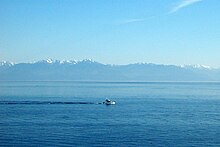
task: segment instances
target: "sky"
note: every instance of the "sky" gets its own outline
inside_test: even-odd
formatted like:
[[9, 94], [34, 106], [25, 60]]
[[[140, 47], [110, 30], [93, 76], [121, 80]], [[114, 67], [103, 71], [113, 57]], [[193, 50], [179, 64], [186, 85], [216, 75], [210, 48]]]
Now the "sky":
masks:
[[220, 0], [0, 0], [0, 60], [12, 61], [17, 63], [22, 62], [31, 62], [49, 58], [61, 60], [74, 60], [91, 59], [106, 64], [127, 64], [139, 62], [180, 65], [187, 64], [197, 64], [208, 65], [214, 67], [220, 67]]

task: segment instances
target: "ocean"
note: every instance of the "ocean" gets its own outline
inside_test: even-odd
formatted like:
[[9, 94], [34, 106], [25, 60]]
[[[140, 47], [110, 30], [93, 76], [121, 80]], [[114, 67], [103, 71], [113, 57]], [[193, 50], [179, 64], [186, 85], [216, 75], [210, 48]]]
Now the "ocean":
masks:
[[[66, 81], [48, 82], [42, 82], [0, 82], [0, 146], [127, 146], [183, 146], [220, 146], [220, 83], [210, 82], [203, 83], [201, 82], [70, 82]], [[116, 105], [110, 105], [100, 104], [107, 98], [116, 101]]]

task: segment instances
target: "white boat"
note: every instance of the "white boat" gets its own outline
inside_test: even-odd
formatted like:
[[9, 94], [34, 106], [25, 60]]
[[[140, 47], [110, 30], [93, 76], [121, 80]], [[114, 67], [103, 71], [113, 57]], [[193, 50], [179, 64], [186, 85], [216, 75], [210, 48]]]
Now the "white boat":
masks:
[[104, 103], [103, 101], [103, 104], [110, 105], [115, 105], [117, 103], [114, 101], [112, 101], [108, 99], [106, 99]]

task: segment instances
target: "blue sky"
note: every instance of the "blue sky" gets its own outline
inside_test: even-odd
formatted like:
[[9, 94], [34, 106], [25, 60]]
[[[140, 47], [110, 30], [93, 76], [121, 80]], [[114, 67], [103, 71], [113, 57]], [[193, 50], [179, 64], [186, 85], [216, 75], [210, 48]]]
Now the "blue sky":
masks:
[[62, 60], [65, 59], [74, 59], [79, 60], [89, 58], [99, 62], [113, 64], [126, 64], [138, 62], [146, 62], [166, 64], [200, 64], [209, 65], [215, 67], [220, 67], [220, 0], [36, 0], [0, 0], [0, 60], [7, 60], [15, 62], [27, 62], [50, 58]]

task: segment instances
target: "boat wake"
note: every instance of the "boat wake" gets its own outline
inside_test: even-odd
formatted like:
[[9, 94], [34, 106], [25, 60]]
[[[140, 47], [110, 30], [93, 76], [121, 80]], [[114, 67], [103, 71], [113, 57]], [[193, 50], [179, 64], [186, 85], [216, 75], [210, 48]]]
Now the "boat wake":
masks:
[[0, 105], [14, 105], [18, 104], [27, 105], [43, 105], [58, 104], [64, 105], [67, 104], [102, 104], [102, 103], [86, 102], [69, 102], [53, 101], [0, 101]]

